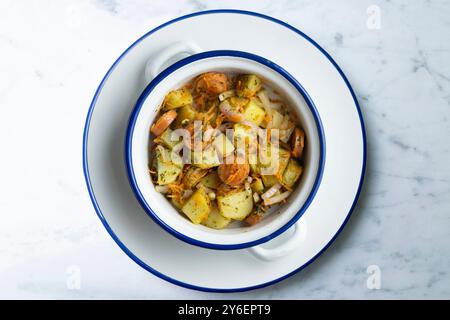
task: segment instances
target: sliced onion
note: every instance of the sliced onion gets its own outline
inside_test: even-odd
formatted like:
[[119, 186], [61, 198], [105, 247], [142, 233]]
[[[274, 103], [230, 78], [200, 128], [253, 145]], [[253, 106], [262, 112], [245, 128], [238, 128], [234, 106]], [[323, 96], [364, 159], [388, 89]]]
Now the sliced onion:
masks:
[[235, 91], [233, 90], [227, 90], [229, 91], [222, 92], [218, 97], [221, 102], [225, 100], [230, 97], [234, 96], [235, 95]]
[[164, 194], [168, 192], [169, 188], [167, 185], [157, 185], [156, 187], [155, 185], [155, 190], [160, 193]]
[[288, 141], [295, 127], [294, 123], [291, 122], [289, 116], [287, 115], [285, 115], [283, 120], [280, 126], [280, 136], [279, 136], [281, 141], [286, 142]]
[[277, 111], [281, 110], [283, 105], [281, 104], [283, 103], [277, 103], [271, 102], [271, 107], [273, 110], [277, 110]]
[[215, 192], [211, 189], [205, 186], [201, 183], [198, 183], [196, 186], [197, 189], [203, 188], [207, 194], [213, 193]]
[[282, 122], [280, 126], [280, 129], [287, 129], [294, 126], [293, 123], [290, 122], [290, 119], [288, 115], [284, 115], [283, 121]]
[[266, 91], [265, 90], [261, 90], [257, 95], [261, 102], [265, 110], [270, 117], [272, 117], [272, 110], [271, 103], [268, 96]]
[[260, 200], [260, 198], [257, 192], [254, 192], [253, 195], [253, 199], [255, 203], [258, 203]]
[[210, 126], [204, 131], [203, 136], [203, 140], [204, 142], [208, 142], [212, 137], [215, 133], [215, 129]]
[[159, 151], [160, 153], [164, 153], [165, 151], [164, 147], [162, 145], [158, 144], [155, 148], [155, 151]]
[[226, 100], [219, 105], [219, 107], [221, 111], [228, 119], [229, 120], [233, 122], [240, 122], [244, 120], [244, 116], [240, 113], [236, 112], [232, 110], [232, 105], [231, 107], [230, 103]]
[[268, 190], [263, 194], [262, 195], [261, 197], [265, 200], [271, 197], [281, 188], [281, 184], [277, 183], [274, 185]]
[[263, 132], [264, 134], [264, 129], [261, 128], [254, 123], [250, 121], [246, 120], [244, 120], [239, 123], [242, 124], [251, 128], [257, 133], [257, 135], [263, 138], [265, 138]]
[[264, 91], [260, 91], [257, 95], [259, 98], [264, 108], [270, 119], [266, 126], [267, 129], [272, 128], [272, 123], [273, 111], [272, 104], [269, 99], [267, 93]]
[[291, 191], [287, 191], [279, 195], [274, 196], [268, 199], [264, 199], [264, 204], [267, 206], [275, 204], [280, 202], [287, 198], [291, 193]]
[[225, 129], [229, 129], [233, 128], [233, 124], [229, 122], [227, 122], [222, 124], [221, 124], [218, 129], [219, 131], [224, 132], [227, 130]]
[[287, 143], [289, 141], [290, 137], [293, 132], [295, 127], [293, 125], [292, 127], [287, 129], [281, 130], [280, 131], [280, 139], [282, 142]]
[[193, 194], [193, 191], [191, 190], [184, 190], [182, 196], [183, 199], [185, 199], [189, 197]]
[[283, 120], [280, 125], [280, 129], [287, 129], [289, 126], [289, 116], [285, 115], [283, 118]]
[[249, 127], [257, 129], [255, 128], [259, 128], [256, 124], [250, 121], [246, 120], [243, 120], [239, 123]]
[[163, 146], [158, 144], [155, 148], [155, 152], [159, 152], [161, 156], [161, 161], [167, 163], [168, 161], [169, 163], [171, 159], [167, 159], [169, 158], [168, 154]]

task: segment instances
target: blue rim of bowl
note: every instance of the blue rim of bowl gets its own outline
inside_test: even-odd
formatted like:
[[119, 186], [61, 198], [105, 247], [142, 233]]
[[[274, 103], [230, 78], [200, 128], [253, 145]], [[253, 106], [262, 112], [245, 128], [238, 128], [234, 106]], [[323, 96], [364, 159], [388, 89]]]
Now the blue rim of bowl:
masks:
[[[331, 245], [342, 231], [349, 220], [356, 206], [362, 190], [366, 170], [367, 154], [367, 146], [365, 126], [360, 107], [353, 89], [347, 78], [341, 69], [330, 55], [317, 43], [303, 32], [281, 20], [256, 12], [231, 9], [220, 9], [218, 10], [201, 11], [185, 15], [169, 21], [153, 29], [138, 39], [125, 50], [112, 65], [103, 78], [96, 90], [87, 113], [83, 136], [82, 152], [83, 164], [83, 170], [88, 192], [95, 211], [101, 222], [111, 237], [125, 254], [139, 266], [161, 279], [178, 286], [193, 290], [208, 292], [223, 293], [242, 292], [259, 289], [278, 283], [296, 274], [307, 267], [319, 258]], [[100, 208], [96, 199], [90, 178], [87, 154], [87, 148], [89, 129], [91, 119], [98, 96], [102, 89], [106, 81], [116, 66], [130, 50], [144, 39], [161, 29], [176, 22], [197, 16], [209, 14], [221, 14], [219, 13], [238, 14], [258, 17], [278, 24], [294, 32], [317, 48], [332, 64], [336, 69], [344, 81], [352, 96], [359, 118], [361, 126], [363, 145], [363, 161], [359, 184], [354, 199], [347, 215], [341, 226], [327, 244], [314, 256], [308, 261], [297, 268], [281, 277], [256, 285], [246, 287], [230, 288], [216, 288], [204, 287], [184, 282], [168, 276], [150, 266], [137, 257], [118, 237], [109, 225]]]
[[[177, 238], [187, 243], [198, 246], [210, 249], [223, 250], [236, 250], [256, 246], [271, 240], [280, 235], [297, 222], [299, 218], [303, 215], [313, 200], [319, 187], [323, 173], [325, 160], [325, 138], [323, 128], [319, 114], [312, 100], [306, 91], [296, 79], [280, 66], [269, 60], [258, 55], [246, 52], [233, 50], [214, 50], [195, 54], [180, 60], [176, 62], [158, 74], [147, 86], [139, 97], [131, 114], [125, 137], [125, 160], [128, 177], [132, 189], [141, 206], [152, 219], [165, 230]], [[286, 79], [302, 96], [313, 115], [319, 138], [319, 163], [313, 186], [307, 198], [295, 215], [284, 225], [267, 235], [255, 240], [243, 243], [229, 244], [220, 244], [202, 241], [188, 236], [173, 228], [160, 218], [145, 198], [142, 193], [137, 182], [133, 167], [132, 144], [135, 125], [143, 105], [148, 97], [159, 83], [176, 71], [183, 67], [195, 62], [210, 58], [216, 58], [219, 57], [230, 57], [244, 59], [256, 62], [276, 72]], [[190, 223], [187, 218], [185, 222]]]

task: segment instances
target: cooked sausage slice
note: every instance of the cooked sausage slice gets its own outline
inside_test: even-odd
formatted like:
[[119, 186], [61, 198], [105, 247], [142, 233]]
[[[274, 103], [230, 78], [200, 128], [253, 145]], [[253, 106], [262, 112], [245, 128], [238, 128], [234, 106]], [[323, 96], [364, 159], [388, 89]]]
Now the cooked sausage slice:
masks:
[[229, 164], [225, 163], [221, 164], [218, 168], [218, 175], [221, 181], [230, 186], [237, 186], [243, 182], [248, 176], [250, 171], [250, 167], [248, 163], [243, 161], [235, 161], [236, 162]]
[[202, 74], [198, 77], [195, 83], [195, 91], [199, 93], [204, 93], [211, 96], [217, 95], [223, 92], [228, 90], [228, 79], [226, 75], [222, 73], [216, 72], [210, 72]]
[[292, 154], [295, 158], [299, 158], [301, 157], [303, 152], [305, 139], [305, 135], [304, 131], [296, 127], [291, 138], [291, 142]]
[[162, 115], [151, 128], [151, 132], [156, 136], [158, 136], [162, 134], [170, 125], [175, 119], [177, 116], [177, 112], [174, 110], [170, 110]]
[[252, 214], [248, 216], [244, 221], [245, 222], [249, 225], [251, 226], [256, 224], [261, 221], [262, 217], [261, 215], [256, 214]]

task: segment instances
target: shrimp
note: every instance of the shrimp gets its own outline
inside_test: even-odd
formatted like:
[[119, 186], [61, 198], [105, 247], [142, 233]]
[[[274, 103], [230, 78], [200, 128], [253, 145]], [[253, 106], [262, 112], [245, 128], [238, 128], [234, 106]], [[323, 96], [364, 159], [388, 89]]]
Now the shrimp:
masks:
[[170, 110], [162, 115], [151, 128], [151, 133], [152, 133], [156, 136], [158, 136], [162, 134], [170, 125], [175, 119], [177, 116], [177, 112], [174, 110]]

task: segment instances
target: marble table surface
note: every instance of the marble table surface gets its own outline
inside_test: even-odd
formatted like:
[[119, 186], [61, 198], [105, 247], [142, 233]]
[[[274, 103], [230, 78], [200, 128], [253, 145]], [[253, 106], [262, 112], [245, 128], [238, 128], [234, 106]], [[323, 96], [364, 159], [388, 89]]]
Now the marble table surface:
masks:
[[[367, 299], [450, 298], [450, 41], [450, 2], [441, 0], [418, 1], [369, 1], [261, 0], [255, 1], [79, 0], [15, 1], [1, 0], [0, 5], [0, 90], [2, 153], [0, 171], [0, 298], [71, 298], [180, 299], [226, 298], [265, 299], [358, 298]], [[124, 254], [105, 231], [95, 213], [86, 190], [81, 162], [82, 132], [87, 111], [96, 87], [109, 67], [128, 45], [147, 31], [165, 21], [190, 12], [226, 7], [257, 11], [283, 20], [301, 29], [322, 45], [335, 59], [347, 75], [357, 94], [367, 126], [368, 144], [368, 163], [366, 181], [359, 204], [349, 223], [329, 250], [304, 271], [272, 287], [237, 294], [215, 294], [198, 292], [174, 286], [144, 271]], [[373, 286], [371, 272], [375, 272], [379, 281]]]

